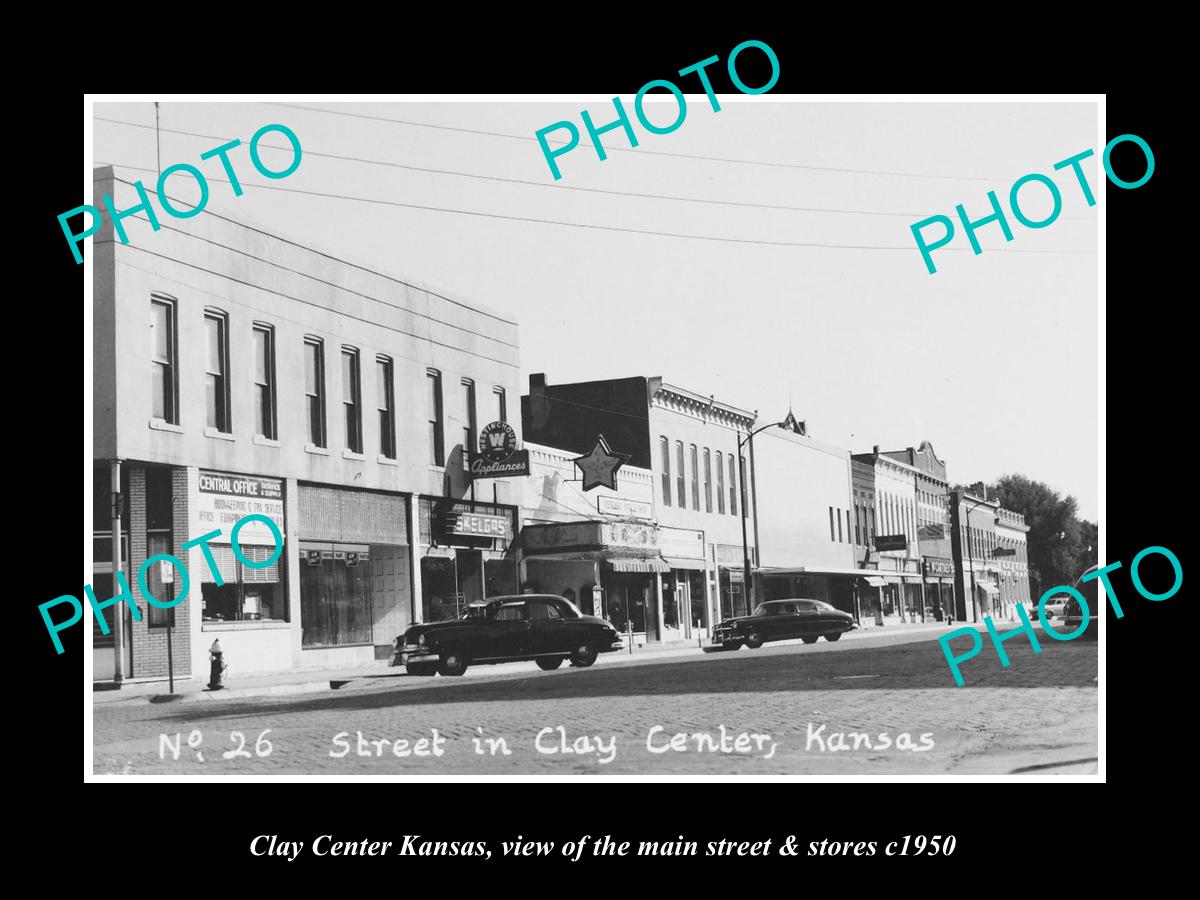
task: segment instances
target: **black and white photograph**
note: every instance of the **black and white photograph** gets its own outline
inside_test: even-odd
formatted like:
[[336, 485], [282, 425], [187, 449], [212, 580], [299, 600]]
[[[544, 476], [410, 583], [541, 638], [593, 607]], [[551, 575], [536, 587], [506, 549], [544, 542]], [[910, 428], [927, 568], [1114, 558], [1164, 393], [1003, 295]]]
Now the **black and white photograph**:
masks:
[[[89, 781], [415, 779], [630, 781], [1103, 780], [1103, 630], [1114, 624], [1099, 537], [1104, 506], [1104, 220], [1107, 194], [1134, 194], [1154, 173], [1154, 148], [1140, 137], [1105, 132], [1105, 95], [797, 95], [772, 91], [775, 54], [758, 41], [705, 67], [647, 71], [645, 91], [607, 95], [88, 95], [84, 157], [90, 183], [78, 209], [63, 209], [61, 253], [85, 280], [88, 582], [71, 597], [38, 596], [47, 647], [83, 634]], [[1120, 572], [1122, 602], [1168, 598], [1179, 559], [1155, 549]]]

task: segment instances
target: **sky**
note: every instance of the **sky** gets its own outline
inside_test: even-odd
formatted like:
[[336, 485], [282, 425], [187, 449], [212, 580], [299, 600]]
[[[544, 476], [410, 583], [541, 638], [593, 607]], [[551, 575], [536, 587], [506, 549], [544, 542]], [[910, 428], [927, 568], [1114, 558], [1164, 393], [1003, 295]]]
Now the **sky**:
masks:
[[[760, 414], [761, 423], [784, 418], [790, 406], [814, 438], [854, 451], [903, 449], [929, 439], [956, 484], [1021, 473], [1077, 498], [1081, 516], [1095, 521], [1098, 509], [1097, 217], [1070, 170], [1055, 171], [1052, 164], [1098, 146], [1095, 103], [928, 102], [854, 103], [721, 95], [717, 113], [703, 94], [688, 97], [686, 118], [673, 134], [651, 135], [630, 112], [639, 146], [632, 149], [620, 128], [603, 135], [609, 158], [600, 161], [580, 122], [584, 108], [598, 126], [616, 117], [611, 99], [593, 96], [540, 102], [163, 102], [159, 110], [161, 167], [190, 162], [211, 178], [208, 209], [307, 245], [499, 312], [520, 322], [522, 377], [544, 372], [549, 383], [648, 375]], [[153, 102], [96, 103], [93, 163], [115, 163], [119, 175], [152, 183], [157, 169]], [[199, 154], [276, 122], [293, 129], [305, 153], [294, 174], [270, 181], [254, 170], [245, 145], [229, 154], [246, 192], [235, 198], [217, 159], [201, 162]], [[1060, 218], [1035, 231], [1014, 220], [1007, 201], [1013, 181], [1035, 171], [1053, 178], [1063, 197]], [[953, 242], [932, 254], [937, 274], [928, 274], [909, 227], [938, 213], [959, 224]], [[533, 135], [561, 119], [575, 122], [582, 144], [557, 159], [563, 177], [556, 182]], [[961, 203], [972, 220], [991, 213], [987, 191], [996, 191], [1014, 233], [1007, 243], [997, 223], [979, 227], [982, 255], [973, 255], [954, 208]], [[1034, 182], [1021, 190], [1021, 211], [1036, 221], [1050, 211], [1049, 191]], [[672, 100], [645, 104], [651, 121], [666, 125], [678, 112]], [[188, 175], [169, 180], [169, 195], [193, 202], [199, 194]], [[1098, 204], [1104, 203], [1098, 158], [1081, 163]], [[290, 150], [262, 149], [263, 163], [280, 170], [291, 160]], [[275, 132], [262, 143], [286, 148], [287, 140]]]

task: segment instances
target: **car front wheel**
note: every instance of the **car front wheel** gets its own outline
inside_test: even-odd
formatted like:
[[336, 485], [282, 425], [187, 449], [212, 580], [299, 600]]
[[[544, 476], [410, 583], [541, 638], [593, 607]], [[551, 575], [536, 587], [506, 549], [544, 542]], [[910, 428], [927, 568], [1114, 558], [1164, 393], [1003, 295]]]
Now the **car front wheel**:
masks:
[[764, 641], [760, 633], [752, 632], [746, 637], [746, 645], [752, 649], [756, 649], [762, 646]]
[[438, 664], [438, 672], [444, 676], [462, 676], [466, 671], [468, 666], [466, 657], [461, 651], [455, 650], [447, 650], [442, 652], [440, 660]]
[[826, 641], [837, 641], [841, 636], [841, 632], [837, 632], [835, 633], [829, 633], [825, 635]]
[[813, 635], [809, 636], [803, 636], [802, 639], [804, 643], [809, 644], [815, 643], [818, 639], [819, 635]]
[[590, 666], [595, 662], [598, 655], [597, 649], [592, 644], [582, 644], [573, 651], [571, 655], [571, 660], [572, 664], [578, 667], [586, 667]]
[[554, 670], [560, 667], [563, 661], [563, 657], [557, 657], [553, 658], [540, 658], [536, 660], [538, 667], [543, 670], [549, 671]]

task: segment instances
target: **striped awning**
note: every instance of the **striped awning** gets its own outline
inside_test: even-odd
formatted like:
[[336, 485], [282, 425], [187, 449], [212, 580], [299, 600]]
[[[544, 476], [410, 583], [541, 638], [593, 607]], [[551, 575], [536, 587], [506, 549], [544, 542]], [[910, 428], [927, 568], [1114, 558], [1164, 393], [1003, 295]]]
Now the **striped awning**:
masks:
[[883, 577], [875, 576], [864, 576], [864, 580], [871, 586], [877, 588], [885, 586], [887, 582]]
[[698, 570], [702, 571], [706, 569], [706, 561], [703, 559], [692, 559], [667, 556], [663, 557], [671, 569], [686, 570]]
[[660, 559], [616, 558], [605, 560], [612, 568], [616, 572], [666, 573], [670, 571], [670, 566], [664, 561]]

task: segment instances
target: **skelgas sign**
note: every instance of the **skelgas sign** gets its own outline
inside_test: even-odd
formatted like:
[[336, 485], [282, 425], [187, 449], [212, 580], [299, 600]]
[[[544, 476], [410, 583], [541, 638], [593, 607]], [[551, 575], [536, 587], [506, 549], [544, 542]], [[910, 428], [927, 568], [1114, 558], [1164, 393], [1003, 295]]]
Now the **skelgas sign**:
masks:
[[528, 451], [517, 449], [517, 440], [515, 432], [509, 424], [501, 421], [490, 422], [483, 428], [479, 437], [479, 452], [470, 454], [470, 470], [473, 478], [492, 478], [529, 475]]

